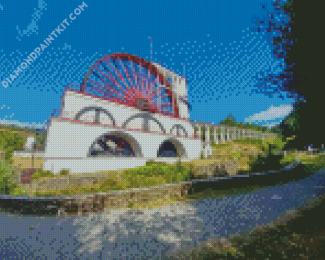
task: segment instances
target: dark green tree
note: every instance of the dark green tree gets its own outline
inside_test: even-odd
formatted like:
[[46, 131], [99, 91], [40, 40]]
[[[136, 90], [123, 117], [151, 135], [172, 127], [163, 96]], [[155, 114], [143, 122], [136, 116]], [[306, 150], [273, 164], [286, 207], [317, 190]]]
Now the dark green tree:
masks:
[[229, 114], [225, 119], [220, 122], [220, 124], [231, 126], [235, 126], [237, 125], [236, 122], [235, 117], [231, 114]]
[[[322, 124], [321, 119], [325, 117], [325, 112], [323, 108], [323, 98], [325, 95], [325, 90], [322, 86], [324, 62], [325, 54], [324, 56], [325, 37], [320, 37], [324, 27], [323, 18], [324, 14], [320, 1], [304, 1], [290, 0], [286, 1], [275, 0], [273, 4], [275, 12], [267, 12], [267, 17], [260, 19], [253, 17], [253, 21], [257, 26], [254, 31], [263, 32], [271, 42], [274, 47], [273, 54], [277, 59], [284, 59], [285, 65], [281, 74], [274, 75], [269, 71], [261, 72], [258, 76], [259, 83], [257, 86], [257, 90], [272, 97], [278, 95], [283, 99], [283, 92], [295, 100], [293, 104], [295, 111], [284, 120], [281, 125], [282, 132], [286, 136], [294, 135], [295, 139], [288, 143], [288, 146], [296, 146], [296, 148], [302, 148], [307, 144], [314, 144], [315, 148], [325, 142], [323, 135], [325, 128], [325, 124]], [[278, 18], [285, 15], [287, 22]]]

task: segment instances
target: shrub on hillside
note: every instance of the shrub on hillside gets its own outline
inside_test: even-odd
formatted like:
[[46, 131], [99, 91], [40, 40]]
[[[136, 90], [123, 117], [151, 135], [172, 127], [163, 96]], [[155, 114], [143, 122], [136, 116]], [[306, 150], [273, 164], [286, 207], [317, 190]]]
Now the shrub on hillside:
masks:
[[233, 142], [241, 144], [253, 144], [261, 148], [262, 148], [263, 142], [263, 140], [258, 138], [238, 138], [240, 139], [233, 140]]
[[157, 162], [153, 160], [149, 160], [146, 162], [146, 166], [158, 165], [158, 164], [162, 165], [166, 165], [166, 163], [164, 162]]
[[10, 164], [12, 161], [12, 157], [13, 151], [22, 149], [24, 144], [24, 140], [19, 134], [10, 132], [11, 131], [1, 131], [0, 134], [0, 150], [4, 150], [5, 152], [5, 160], [9, 162]]
[[310, 157], [306, 156], [307, 157], [302, 157], [301, 160], [303, 164], [304, 170], [311, 173], [325, 168], [325, 156], [323, 155], [317, 155], [319, 156], [314, 156]]
[[9, 194], [11, 186], [10, 185], [10, 179], [14, 174], [15, 173], [13, 169], [12, 165], [5, 160], [1, 160], [0, 163], [0, 193], [5, 194]]
[[38, 170], [40, 171], [36, 171], [31, 177], [33, 179], [37, 179], [47, 177], [54, 177], [55, 175], [50, 171]]
[[283, 157], [280, 161], [280, 162], [282, 166], [287, 166], [296, 162], [296, 155], [293, 153], [294, 154], [290, 154]]
[[29, 194], [29, 192], [25, 189], [22, 187], [17, 185], [13, 185], [10, 191], [10, 195], [23, 196], [28, 196]]
[[62, 176], [66, 176], [70, 175], [70, 171], [67, 169], [61, 169], [59, 175]]
[[272, 170], [279, 170], [283, 168], [282, 164], [281, 163], [281, 159], [284, 157], [281, 155], [268, 154], [267, 156], [261, 156], [259, 155], [257, 159], [254, 161], [250, 163], [250, 171], [255, 173], [256, 172], [264, 172]]
[[178, 182], [186, 180], [189, 180], [190, 176], [190, 169], [182, 165], [180, 161], [174, 166], [169, 166], [157, 164], [136, 169], [129, 169], [124, 171], [123, 175], [124, 179], [127, 179], [130, 183], [130, 187], [135, 188], [142, 186], [154, 186], [161, 185], [165, 183], [169, 183]]
[[109, 178], [108, 178], [99, 186], [99, 190], [103, 192], [107, 191], [108, 190], [122, 190], [127, 189], [130, 185], [127, 179], [123, 178], [119, 178], [115, 176], [109, 176]]

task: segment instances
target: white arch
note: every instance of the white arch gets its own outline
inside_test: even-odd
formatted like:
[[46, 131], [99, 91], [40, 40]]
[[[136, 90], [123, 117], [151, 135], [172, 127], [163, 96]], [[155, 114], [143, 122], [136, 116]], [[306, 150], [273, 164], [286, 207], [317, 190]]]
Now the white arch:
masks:
[[167, 138], [169, 139], [165, 139], [159, 146], [156, 153], [157, 157], [159, 157], [158, 155], [161, 148], [163, 144], [167, 142], [171, 142], [174, 146], [178, 154], [179, 152], [180, 156], [180, 157], [187, 158], [187, 153], [185, 148], [184, 147], [184, 146], [178, 139], [174, 138]]
[[137, 140], [132, 136], [127, 133], [120, 131], [111, 131], [102, 134], [93, 141], [89, 148], [89, 150], [87, 156], [90, 156], [92, 150], [94, 146], [95, 145], [96, 145], [99, 140], [106, 136], [111, 135], [125, 139], [130, 145], [136, 157], [143, 157], [142, 149], [141, 146]]

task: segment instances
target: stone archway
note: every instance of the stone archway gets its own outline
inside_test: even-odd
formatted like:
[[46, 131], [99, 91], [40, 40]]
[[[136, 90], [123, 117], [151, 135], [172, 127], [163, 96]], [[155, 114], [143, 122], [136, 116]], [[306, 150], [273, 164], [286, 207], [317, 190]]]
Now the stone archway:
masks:
[[102, 157], [117, 157], [115, 156], [122, 157], [143, 157], [142, 150], [140, 145], [135, 139], [135, 138], [128, 134], [118, 131], [106, 133], [95, 139], [91, 145], [89, 149], [88, 156], [95, 157], [101, 156]]
[[157, 157], [187, 157], [185, 148], [184, 147], [177, 139], [173, 138], [165, 140], [160, 146], [157, 152]]

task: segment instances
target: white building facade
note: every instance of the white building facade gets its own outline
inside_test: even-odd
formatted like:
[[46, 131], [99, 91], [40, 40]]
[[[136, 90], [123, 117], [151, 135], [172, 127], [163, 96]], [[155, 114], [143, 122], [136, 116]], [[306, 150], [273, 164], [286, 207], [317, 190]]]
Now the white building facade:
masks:
[[[60, 116], [51, 117], [48, 129], [43, 168], [58, 174], [62, 169], [66, 169], [73, 173], [83, 173], [132, 168], [145, 165], [147, 160], [163, 161], [172, 164], [178, 160], [187, 161], [200, 158], [202, 151], [205, 157], [212, 155], [211, 146], [211, 140], [215, 143], [224, 142], [245, 136], [245, 132], [238, 129], [207, 123], [195, 122], [190, 120], [190, 106], [187, 100], [187, 84], [186, 79], [154, 63], [150, 63], [136, 56], [124, 55], [105, 56], [94, 64], [87, 74], [80, 90], [66, 89], [61, 100]], [[102, 97], [84, 91], [90, 83], [94, 84], [94, 89], [104, 92], [100, 87], [104, 86], [111, 91], [110, 98]], [[131, 63], [129, 71], [124, 68], [129, 64], [122, 64], [120, 57], [135, 64], [135, 69]], [[208, 132], [213, 128], [213, 134], [206, 135], [204, 141], [201, 135], [202, 126]], [[127, 102], [116, 102], [118, 96], [123, 95], [128, 97]], [[259, 138], [265, 138], [265, 134], [249, 131], [245, 131], [251, 136], [259, 134]], [[139, 79], [147, 69], [148, 75], [146, 80]], [[110, 67], [111, 56], [118, 61]], [[121, 84], [128, 82], [132, 83], [122, 89]], [[156, 100], [151, 99], [153, 95], [159, 96]], [[166, 104], [169, 105], [170, 111], [165, 110]], [[112, 85], [121, 91], [112, 90]], [[135, 105], [135, 99], [142, 102]], [[130, 73], [136, 76], [131, 80]], [[106, 61], [109, 65], [101, 66]], [[161, 89], [166, 90], [163, 96]], [[122, 72], [116, 70], [123, 67]], [[133, 93], [135, 97], [127, 94]], [[156, 76], [152, 80], [152, 74]], [[110, 85], [109, 81], [115, 83]], [[107, 72], [102, 71], [106, 68]]]
[[180, 158], [183, 162], [199, 158], [202, 146], [201, 140], [195, 138], [193, 124], [189, 119], [189, 107], [187, 103], [187, 87], [185, 79], [156, 64], [155, 65], [162, 77], [173, 78], [171, 88], [173, 95], [173, 100], [177, 106], [179, 113], [178, 117], [169, 116], [162, 113], [153, 113], [125, 105], [103, 98], [68, 89], [64, 93], [61, 102], [60, 116], [51, 118], [48, 130], [45, 154], [44, 169], [57, 173], [63, 169], [67, 169], [74, 173], [80, 173], [131, 168], [144, 165], [149, 159], [173, 163]]

